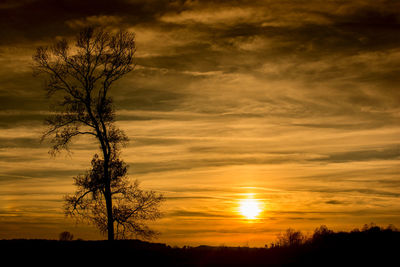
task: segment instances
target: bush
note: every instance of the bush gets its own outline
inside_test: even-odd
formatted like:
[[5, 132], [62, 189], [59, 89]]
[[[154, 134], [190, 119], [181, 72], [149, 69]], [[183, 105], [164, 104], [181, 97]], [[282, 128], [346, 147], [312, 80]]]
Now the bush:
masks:
[[59, 240], [62, 241], [72, 241], [73, 239], [73, 234], [69, 233], [71, 232], [65, 231], [59, 234]]

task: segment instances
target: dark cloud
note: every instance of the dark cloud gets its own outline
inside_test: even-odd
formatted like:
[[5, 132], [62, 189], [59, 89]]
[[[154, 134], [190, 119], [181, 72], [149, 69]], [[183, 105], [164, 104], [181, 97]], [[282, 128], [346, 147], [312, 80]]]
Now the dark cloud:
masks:
[[289, 217], [286, 219], [291, 220], [296, 220], [294, 221], [301, 220], [316, 221], [324, 220], [323, 218], [307, 217], [308, 218], [300, 217]]
[[[40, 141], [39, 137], [37, 138], [27, 138], [25, 137], [15, 138], [9, 137], [11, 138], [0, 138], [0, 149], [10, 148], [14, 148], [18, 147], [23, 148], [41, 148], [48, 147], [40, 143]], [[7, 156], [7, 158], [3, 158], [0, 154], [0, 159], [5, 159], [12, 160], [12, 157]], [[14, 157], [15, 160], [19, 157]], [[18, 158], [21, 160], [21, 157]]]
[[260, 165], [264, 165], [281, 164], [295, 161], [294, 159], [280, 158], [267, 158], [252, 156], [242, 156], [226, 158], [222, 158], [218, 156], [211, 158], [207, 155], [203, 155], [202, 157], [197, 156], [195, 159], [183, 160], [177, 160], [158, 162], [130, 162], [131, 168], [131, 172], [134, 174], [144, 174], [162, 172], [185, 171], [202, 168], [216, 168], [228, 166]]
[[[389, 188], [386, 190], [379, 189], [363, 188], [357, 187], [359, 188], [335, 188], [315, 187], [311, 187], [306, 190], [311, 192], [330, 193], [336, 194], [341, 193], [346, 193], [344, 194], [350, 193], [354, 194], [357, 193], [362, 195], [373, 196], [379, 196], [383, 197], [396, 198], [400, 197], [400, 192], [395, 191], [398, 189], [394, 188]], [[305, 190], [300, 190], [296, 189], [296, 191], [307, 191]]]
[[[19, 126], [24, 126], [37, 127], [43, 125], [43, 121], [47, 116], [44, 114], [40, 114], [28, 112], [27, 113], [11, 114], [10, 113], [0, 114], [0, 129], [13, 128]], [[14, 103], [14, 107], [10, 107], [10, 105], [4, 105], [3, 107], [7, 108], [7, 107], [11, 110], [21, 110], [19, 106], [21, 103], [19, 98], [17, 102], [16, 99], [10, 99], [6, 97], [5, 99], [10, 101], [7, 103]], [[29, 109], [29, 105], [24, 105], [25, 108]], [[8, 140], [7, 144], [10, 144], [10, 140]]]
[[[171, 93], [159, 90], [153, 89], [148, 89], [141, 91], [137, 90], [140, 92], [136, 94], [134, 89], [131, 95], [127, 95], [116, 102], [120, 108], [128, 108], [131, 110], [149, 110], [166, 111], [170, 111], [176, 109], [179, 105], [181, 98], [181, 94], [171, 92]], [[117, 97], [120, 98], [121, 96]]]
[[167, 196], [166, 199], [169, 200], [186, 200], [184, 199], [189, 200], [202, 200], [213, 199], [212, 197], [208, 197], [194, 196], [187, 196], [171, 197]]
[[49, 0], [37, 0], [33, 1], [26, 1], [25, 3], [7, 8], [0, 9], [0, 23], [1, 27], [2, 43], [9, 43], [18, 40], [25, 40], [36, 41], [62, 35], [72, 35], [77, 30], [67, 27], [66, 21], [83, 20], [87, 17], [94, 16], [98, 16], [115, 15], [123, 18], [127, 16], [132, 24], [143, 22], [153, 21], [157, 14], [168, 6], [168, 1], [131, 1], [119, 0], [110, 2], [105, 0], [93, 1], [60, 0], [56, 2]]
[[325, 203], [331, 205], [345, 205], [349, 203], [345, 202], [336, 200], [328, 200], [330, 201], [326, 201]]
[[211, 218], [219, 218], [234, 217], [236, 216], [224, 214], [219, 214], [208, 212], [189, 211], [182, 210], [178, 210], [169, 213], [169, 216], [176, 217], [187, 217], [194, 218], [198, 217]]
[[22, 170], [3, 171], [0, 177], [0, 181], [16, 181], [20, 179], [25, 180], [35, 178], [52, 178], [56, 179], [59, 178], [70, 179], [74, 177], [80, 173], [83, 173], [82, 169], [67, 169], [69, 170], [51, 169], [51, 168], [39, 170], [33, 168], [31, 169], [27, 167]]
[[337, 153], [320, 158], [314, 159], [313, 160], [317, 161], [338, 162], [336, 163], [351, 162], [357, 161], [380, 160], [394, 160], [400, 158], [400, 146], [396, 145], [388, 148], [381, 149], [371, 150], [349, 151], [341, 153]]
[[173, 139], [169, 138], [151, 137], [138, 137], [131, 141], [134, 142], [135, 147], [145, 146], [154, 145], [162, 145], [167, 146], [172, 145], [183, 144], [191, 141], [189, 140]]
[[297, 124], [293, 124], [293, 126], [297, 126], [311, 128], [319, 128], [336, 129], [340, 129], [353, 130], [377, 128], [383, 126], [387, 125], [387, 122], [382, 122], [382, 121], [379, 123], [375, 121], [371, 122], [359, 123], [310, 123]]

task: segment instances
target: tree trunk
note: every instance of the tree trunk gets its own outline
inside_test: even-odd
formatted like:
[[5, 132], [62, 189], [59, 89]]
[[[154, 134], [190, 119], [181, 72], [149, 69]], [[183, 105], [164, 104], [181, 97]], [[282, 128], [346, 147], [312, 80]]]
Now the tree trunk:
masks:
[[110, 188], [109, 186], [106, 186], [105, 198], [106, 202], [107, 214], [107, 227], [108, 239], [109, 241], [113, 241], [114, 239], [114, 226], [113, 222], [114, 222], [113, 218], [112, 209], [112, 199], [111, 195]]
[[109, 158], [105, 155], [104, 162], [104, 168], [105, 188], [105, 197], [107, 213], [107, 228], [108, 240], [113, 242], [114, 238], [114, 226], [113, 222], [114, 222], [113, 216], [112, 201], [111, 187], [110, 182], [111, 184], [108, 167], [109, 163]]

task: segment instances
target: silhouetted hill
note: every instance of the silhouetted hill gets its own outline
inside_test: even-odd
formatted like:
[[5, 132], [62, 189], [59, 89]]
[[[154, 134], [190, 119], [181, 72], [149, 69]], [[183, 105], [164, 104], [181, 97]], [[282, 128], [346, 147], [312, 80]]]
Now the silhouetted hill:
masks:
[[399, 262], [398, 255], [400, 248], [400, 233], [397, 229], [391, 228], [384, 229], [376, 226], [369, 226], [360, 231], [344, 232], [334, 232], [322, 226], [316, 230], [313, 236], [300, 242], [293, 242], [288, 234], [286, 242], [281, 242], [267, 248], [229, 247], [216, 247], [206, 246], [175, 248], [164, 244], [144, 242], [137, 240], [121, 240], [110, 243], [106, 241], [66, 241], [44, 240], [0, 240], [3, 261], [7, 258], [13, 259], [13, 266], [22, 263], [54, 263], [54, 265], [63, 264], [97, 264], [102, 263], [123, 264], [127, 266], [222, 266], [232, 265], [253, 266], [398, 266]]

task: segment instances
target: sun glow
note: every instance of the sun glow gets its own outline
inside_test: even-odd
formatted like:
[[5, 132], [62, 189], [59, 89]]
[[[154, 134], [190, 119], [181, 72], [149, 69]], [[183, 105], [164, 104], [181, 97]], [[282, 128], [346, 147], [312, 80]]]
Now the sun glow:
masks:
[[240, 207], [239, 209], [241, 214], [247, 218], [252, 220], [257, 218], [257, 217], [261, 211], [260, 206], [257, 200], [251, 199], [243, 199], [245, 200], [241, 200]]

